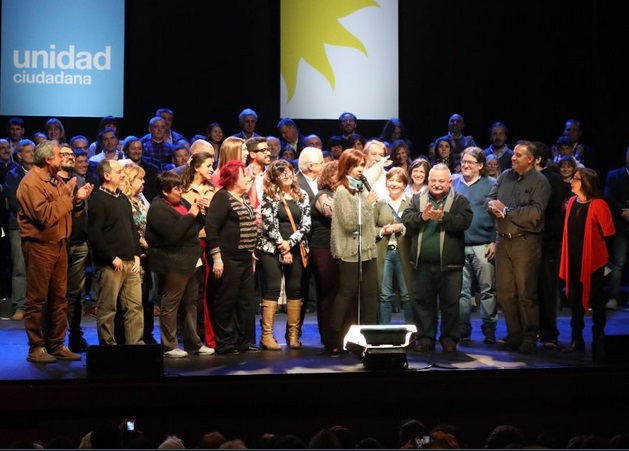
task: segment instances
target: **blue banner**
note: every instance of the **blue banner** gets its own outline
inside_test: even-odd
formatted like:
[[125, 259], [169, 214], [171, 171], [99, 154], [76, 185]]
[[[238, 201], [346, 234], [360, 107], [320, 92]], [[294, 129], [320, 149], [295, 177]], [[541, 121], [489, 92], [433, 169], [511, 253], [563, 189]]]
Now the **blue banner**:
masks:
[[124, 0], [2, 0], [2, 34], [0, 86], [0, 114], [10, 116], [101, 117], [109, 115], [123, 117], [124, 71]]

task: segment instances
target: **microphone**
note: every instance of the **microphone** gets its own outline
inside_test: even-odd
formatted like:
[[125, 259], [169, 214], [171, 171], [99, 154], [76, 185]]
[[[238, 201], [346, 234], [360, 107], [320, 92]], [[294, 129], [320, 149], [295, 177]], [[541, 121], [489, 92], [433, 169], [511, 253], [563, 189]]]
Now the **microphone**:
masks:
[[362, 184], [360, 180], [357, 180], [352, 177], [348, 175], [346, 177], [349, 183], [349, 187], [358, 191], [362, 191], [363, 189], [363, 182]]
[[368, 191], [372, 191], [371, 187], [368, 181], [364, 175], [361, 175], [360, 178], [360, 180], [363, 184], [367, 190]]

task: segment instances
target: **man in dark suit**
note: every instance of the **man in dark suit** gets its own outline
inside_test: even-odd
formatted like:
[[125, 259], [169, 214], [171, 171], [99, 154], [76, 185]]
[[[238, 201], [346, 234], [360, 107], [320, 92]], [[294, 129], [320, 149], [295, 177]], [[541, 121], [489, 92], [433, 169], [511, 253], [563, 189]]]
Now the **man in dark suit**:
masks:
[[612, 241], [612, 245], [610, 251], [610, 266], [612, 270], [609, 280], [609, 299], [606, 305], [607, 309], [613, 310], [617, 308], [619, 299], [621, 279], [626, 262], [629, 249], [629, 148], [628, 146], [625, 157], [625, 167], [613, 170], [608, 173], [604, 189], [604, 195], [610, 207], [614, 222], [616, 233]]
[[324, 162], [322, 151], [314, 147], [305, 147], [299, 156], [298, 163], [299, 170], [297, 174], [297, 178], [300, 188], [304, 190], [308, 195], [311, 203], [318, 191], [318, 178], [322, 171]]
[[281, 151], [288, 147], [292, 149], [297, 157], [299, 157], [300, 153], [305, 146], [305, 138], [298, 129], [294, 121], [290, 118], [286, 117], [281, 119], [276, 126], [281, 137]]
[[[297, 178], [300, 188], [305, 191], [308, 195], [310, 202], [312, 202], [318, 192], [318, 178], [322, 171], [324, 163], [322, 150], [314, 147], [306, 147], [302, 150], [298, 160], [298, 164], [299, 170], [297, 174]], [[313, 311], [317, 308], [308, 301], [311, 299], [316, 299], [316, 291], [314, 279], [308, 267], [303, 271], [302, 288], [302, 292], [307, 302], [304, 302], [304, 307], [301, 312], [300, 335], [306, 311]]]
[[249, 108], [245, 108], [239, 115], [239, 122], [241, 129], [241, 131], [233, 136], [241, 138], [245, 140], [255, 137], [261, 136], [254, 131], [257, 123], [258, 117], [257, 113], [253, 110]]

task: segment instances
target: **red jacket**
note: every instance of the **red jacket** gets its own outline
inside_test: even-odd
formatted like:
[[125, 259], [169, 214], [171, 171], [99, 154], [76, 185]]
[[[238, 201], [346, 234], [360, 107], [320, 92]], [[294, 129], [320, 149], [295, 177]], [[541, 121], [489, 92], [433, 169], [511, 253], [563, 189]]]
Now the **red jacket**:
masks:
[[[589, 308], [591, 282], [591, 274], [608, 263], [608, 254], [604, 237], [615, 235], [615, 231], [610, 210], [606, 202], [598, 198], [593, 198], [587, 215], [583, 240], [583, 250], [580, 280], [583, 286], [582, 301], [585, 311]], [[571, 209], [576, 199], [576, 195], [569, 199], [565, 216], [559, 277], [566, 282], [566, 295], [568, 295], [569, 279], [568, 237], [570, 232], [569, 221]]]

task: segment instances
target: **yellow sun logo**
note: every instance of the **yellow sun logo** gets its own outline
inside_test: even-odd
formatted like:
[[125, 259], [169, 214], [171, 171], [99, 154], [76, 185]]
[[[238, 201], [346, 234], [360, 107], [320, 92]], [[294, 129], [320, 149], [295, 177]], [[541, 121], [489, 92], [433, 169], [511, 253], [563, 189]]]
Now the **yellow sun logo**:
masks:
[[335, 76], [329, 60], [325, 50], [325, 45], [343, 46], [353, 48], [367, 55], [366, 49], [360, 40], [340, 24], [339, 20], [361, 9], [372, 6], [380, 7], [378, 3], [373, 0], [281, 0], [281, 73], [287, 87], [287, 102], [295, 95], [299, 63], [302, 59], [323, 75], [334, 90], [335, 84]]

